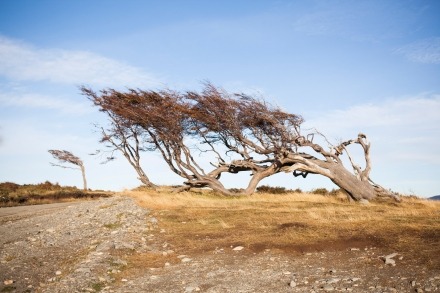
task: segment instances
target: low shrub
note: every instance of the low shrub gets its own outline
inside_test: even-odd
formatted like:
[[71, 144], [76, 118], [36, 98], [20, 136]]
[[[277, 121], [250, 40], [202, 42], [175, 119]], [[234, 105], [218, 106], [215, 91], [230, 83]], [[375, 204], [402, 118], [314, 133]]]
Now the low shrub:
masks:
[[110, 193], [102, 192], [86, 192], [75, 187], [61, 186], [58, 183], [54, 184], [48, 181], [37, 184], [27, 184], [21, 185], [9, 182], [0, 183], [0, 206], [11, 206], [29, 204], [36, 204], [41, 203], [56, 202], [75, 199], [81, 199], [101, 197], [105, 197], [110, 196]]
[[329, 195], [329, 191], [325, 188], [317, 188], [313, 190], [312, 189], [311, 193], [321, 195]]
[[240, 194], [241, 193], [245, 190], [244, 189], [238, 188], [231, 188], [228, 190], [232, 193]]
[[266, 185], [262, 185], [262, 186], [257, 187], [257, 192], [262, 193], [279, 194], [284, 194], [290, 192], [290, 191], [283, 187], [274, 187]]

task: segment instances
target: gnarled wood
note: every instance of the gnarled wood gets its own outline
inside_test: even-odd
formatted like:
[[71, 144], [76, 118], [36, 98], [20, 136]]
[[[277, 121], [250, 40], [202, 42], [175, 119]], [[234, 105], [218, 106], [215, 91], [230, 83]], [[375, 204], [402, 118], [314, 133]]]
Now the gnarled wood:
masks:
[[[221, 182], [221, 174], [228, 173], [250, 172], [251, 175], [243, 194], [252, 194], [261, 180], [280, 172], [291, 172], [296, 176], [301, 175], [305, 177], [310, 173], [317, 174], [327, 177], [347, 193], [350, 199], [356, 200], [373, 198], [384, 195], [394, 197], [370, 179], [371, 166], [370, 145], [365, 134], [360, 133], [357, 138], [345, 141], [333, 146], [320, 132], [302, 133], [300, 126], [303, 121], [301, 116], [288, 113], [260, 99], [244, 94], [231, 94], [208, 83], [202, 92], [146, 91], [129, 89], [126, 93], [110, 89], [101, 91], [99, 95], [83, 87], [83, 92], [102, 110], [118, 121], [123, 121], [128, 128], [135, 127], [141, 130], [143, 143], [150, 144], [149, 150], [157, 150], [173, 172], [185, 179], [185, 188], [200, 187], [208, 187], [226, 195], [233, 195]], [[353, 145], [360, 146], [364, 152], [365, 167], [361, 168], [347, 150]], [[203, 166], [205, 155], [211, 160], [215, 158], [218, 162], [211, 162], [209, 171]], [[352, 168], [347, 169], [340, 158], [346, 154]], [[318, 141], [322, 137], [329, 146], [323, 146]]]

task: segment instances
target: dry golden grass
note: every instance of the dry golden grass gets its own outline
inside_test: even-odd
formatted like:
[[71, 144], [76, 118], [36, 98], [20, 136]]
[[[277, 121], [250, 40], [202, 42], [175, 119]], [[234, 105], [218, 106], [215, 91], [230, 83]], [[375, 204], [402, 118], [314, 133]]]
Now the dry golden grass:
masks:
[[439, 268], [440, 242], [440, 203], [421, 199], [405, 198], [401, 204], [389, 201], [373, 202], [368, 205], [347, 202], [343, 197], [333, 197], [301, 193], [293, 193], [284, 195], [256, 194], [251, 196], [234, 198], [215, 195], [209, 192], [189, 192], [174, 194], [166, 188], [156, 191], [128, 191], [123, 193], [136, 199], [139, 205], [150, 209], [159, 220], [160, 228], [166, 229], [165, 240], [175, 245], [177, 250], [183, 253], [202, 253], [211, 252], [218, 248], [227, 248], [238, 245], [246, 246], [250, 251], [258, 252], [268, 248], [282, 252], [297, 253], [308, 251], [373, 246], [406, 253], [426, 262], [430, 265]]

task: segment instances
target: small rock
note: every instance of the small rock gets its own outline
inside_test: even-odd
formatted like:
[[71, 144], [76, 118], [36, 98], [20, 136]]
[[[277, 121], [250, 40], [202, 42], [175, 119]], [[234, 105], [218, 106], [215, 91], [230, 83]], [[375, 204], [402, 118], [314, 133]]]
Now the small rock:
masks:
[[292, 280], [289, 285], [291, 287], [296, 287], [297, 285], [295, 281], [293, 280]]
[[325, 285], [321, 288], [325, 291], [334, 291], [334, 287], [332, 285], [328, 284]]
[[342, 279], [335, 278], [333, 278], [329, 280], [328, 279], [327, 284], [333, 284], [338, 282]]
[[14, 283], [14, 281], [12, 280], [5, 280], [4, 283], [4, 285], [10, 285]]
[[416, 281], [412, 280], [414, 281], [411, 281], [411, 285], [413, 288], [416, 284]]
[[192, 260], [189, 258], [185, 257], [181, 259], [182, 264], [183, 263], [189, 262]]
[[56, 271], [55, 274], [57, 275], [61, 275], [63, 273], [60, 271]]
[[361, 249], [357, 248], [352, 248], [349, 250], [354, 251], [359, 251]]
[[419, 293], [423, 293], [424, 292], [423, 289], [419, 288], [415, 290], [417, 291], [415, 292]]
[[196, 292], [200, 291], [200, 288], [196, 286], [189, 286], [185, 288], [185, 292], [188, 293], [196, 291]]
[[399, 254], [396, 253], [394, 253], [381, 257], [382, 259], [383, 261], [384, 259], [385, 265], [390, 265], [394, 266], [396, 265], [395, 260], [391, 259]]
[[398, 253], [394, 253], [390, 254], [384, 257], [387, 258], [392, 258], [398, 255]]
[[50, 233], [54, 233], [55, 231], [55, 229], [52, 228], [45, 230]]
[[385, 258], [385, 265], [390, 265], [395, 266], [396, 264], [395, 265], [395, 260], [394, 260], [390, 258]]
[[364, 205], [368, 205], [369, 203], [369, 201], [365, 199], [362, 199], [358, 201], [360, 205], [361, 204]]
[[123, 243], [123, 247], [130, 250], [134, 250], [136, 248], [131, 244], [127, 243]]
[[242, 246], [238, 246], [232, 249], [235, 251], [240, 251], [244, 249], [244, 247]]

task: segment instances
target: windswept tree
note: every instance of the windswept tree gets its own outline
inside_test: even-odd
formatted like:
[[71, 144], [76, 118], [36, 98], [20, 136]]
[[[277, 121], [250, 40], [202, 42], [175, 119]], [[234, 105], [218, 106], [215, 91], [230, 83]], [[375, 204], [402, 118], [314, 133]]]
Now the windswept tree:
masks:
[[[76, 169], [81, 171], [83, 180], [83, 189], [87, 191], [87, 184], [85, 172], [85, 168], [82, 160], [78, 157], [74, 155], [70, 152], [65, 150], [48, 150], [48, 151], [54, 158], [58, 160], [59, 164], [51, 163], [52, 166], [55, 166], [63, 168]], [[64, 165], [62, 165], [66, 163], [68, 163], [76, 166], [78, 167], [72, 167]]]
[[[138, 178], [145, 186], [155, 188], [156, 186], [148, 177], [141, 164], [141, 152], [155, 149], [154, 145], [146, 140], [145, 130], [141, 127], [132, 123], [122, 116], [118, 115], [101, 107], [99, 110], [107, 115], [110, 124], [107, 129], [98, 125], [95, 126], [99, 131], [101, 135], [100, 143], [102, 143], [106, 146], [106, 150], [98, 150], [91, 155], [105, 154], [106, 156], [104, 163], [106, 163], [115, 159], [115, 152], [120, 152], [134, 169], [138, 175]], [[87, 97], [93, 97], [95, 94], [89, 89], [81, 86], [81, 90]]]
[[222, 171], [214, 170], [214, 173], [206, 172], [199, 162], [195, 159], [192, 153], [195, 147], [192, 143], [198, 143], [196, 137], [197, 133], [191, 130], [189, 110], [190, 106], [180, 94], [169, 90], [158, 92], [152, 91], [130, 90], [126, 94], [111, 89], [102, 91], [98, 94], [87, 88], [82, 88], [82, 92], [91, 99], [100, 110], [111, 114], [112, 116], [127, 122], [131, 126], [141, 129], [143, 146], [148, 145], [145, 149], [158, 151], [174, 173], [186, 179], [186, 188], [207, 186], [226, 194], [231, 194], [217, 178]]
[[[129, 124], [144, 129], [145, 140], [153, 144], [160, 152], [172, 171], [186, 179], [185, 183], [186, 187], [209, 187], [224, 194], [231, 194], [220, 181], [223, 173], [250, 172], [251, 176], [243, 194], [252, 194], [261, 180], [280, 172], [292, 172], [295, 177], [301, 176], [305, 178], [309, 174], [318, 174], [328, 178], [342, 189], [353, 200], [370, 199], [380, 196], [398, 197], [370, 180], [371, 163], [370, 158], [370, 145], [365, 134], [361, 134], [355, 139], [348, 140], [335, 145], [330, 144], [324, 136], [318, 132], [303, 133], [301, 126], [303, 120], [301, 116], [288, 113], [260, 99], [244, 94], [231, 94], [208, 83], [202, 92], [147, 91], [131, 90], [124, 93], [113, 90], [105, 90], [97, 94], [90, 90], [82, 90], [101, 109], [121, 118]], [[355, 145], [361, 146], [365, 161], [365, 168], [360, 167], [349, 153], [348, 148]], [[215, 159], [208, 171], [203, 158]], [[200, 154], [212, 154], [205, 158]], [[197, 161], [194, 152], [198, 152]], [[345, 166], [349, 162], [349, 169]]]

